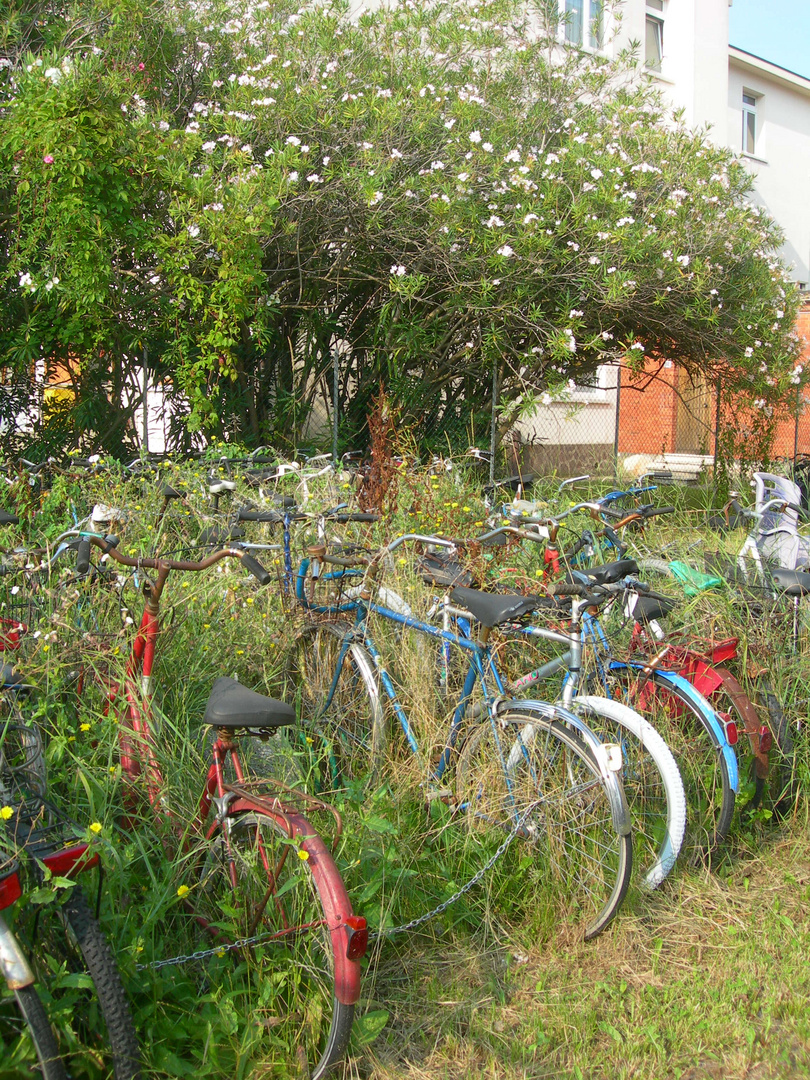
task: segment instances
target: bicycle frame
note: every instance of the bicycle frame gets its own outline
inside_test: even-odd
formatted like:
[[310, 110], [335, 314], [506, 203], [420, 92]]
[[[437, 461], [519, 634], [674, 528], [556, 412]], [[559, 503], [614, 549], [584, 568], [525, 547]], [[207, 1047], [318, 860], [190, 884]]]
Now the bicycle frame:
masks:
[[[229, 555], [243, 554], [226, 548], [198, 564], [154, 560], [157, 573], [154, 582], [145, 579], [142, 588], [146, 602], [122, 680], [106, 688], [107, 708], [114, 708], [120, 693], [125, 705], [118, 712], [122, 772], [133, 785], [145, 774], [148, 800], [159, 822], [171, 818], [182, 852], [191, 845], [187, 829], [165, 805], [163, 798], [164, 780], [159, 766], [151, 723], [154, 691], [153, 670], [160, 624], [160, 597], [171, 569], [202, 569]], [[236, 742], [230, 729], [219, 728], [213, 745], [211, 761], [200, 794], [192, 832], [209, 842], [220, 830], [230, 853], [229, 819], [247, 811], [271, 818], [308, 857], [312, 868], [332, 863], [326, 845], [302, 814], [285, 809], [280, 800], [253, 794], [242, 787], [246, 779]], [[328, 927], [335, 943], [335, 993], [339, 1001], [348, 1005], [358, 1002], [360, 990], [360, 971], [351, 941], [358, 928], [348, 920], [339, 891], [332, 888], [326, 872], [326, 887], [320, 894]], [[271, 866], [261, 840], [257, 843], [268, 880], [275, 880], [277, 868]], [[184, 901], [201, 927], [218, 938], [220, 931]], [[232, 889], [238, 890], [236, 860], [229, 856], [228, 869]], [[223, 769], [229, 755], [236, 777], [236, 784], [227, 783]], [[280, 938], [297, 930], [293, 926], [270, 936]], [[216, 812], [206, 829], [213, 808]]]
[[[440, 783], [451, 763], [465, 719], [480, 721], [484, 708], [490, 723], [496, 724], [499, 705], [509, 701], [488, 642], [489, 628], [482, 627], [480, 641], [431, 624], [360, 597], [332, 606], [311, 604], [306, 597], [304, 583], [313, 560], [307, 558], [301, 561], [296, 577], [296, 598], [310, 611], [323, 614], [353, 613], [354, 623], [342, 641], [330, 687], [323, 705], [324, 710], [328, 709], [338, 684], [342, 666], [352, 644], [360, 640], [373, 659], [383, 688], [413, 753], [420, 757], [420, 749], [407, 715], [397, 695], [396, 690], [367, 625], [368, 614], [375, 614], [404, 628], [411, 629], [440, 641], [447, 647], [456, 646], [469, 655], [469, 663], [459, 699], [448, 726], [445, 746], [437, 761], [429, 764], [432, 780]], [[612, 766], [608, 749], [577, 715], [540, 701], [520, 700], [519, 706], [544, 716], [556, 714], [581, 737], [593, 754], [607, 788], [614, 825], [620, 834], [626, 835], [630, 828], [629, 814], [622, 790], [616, 781], [616, 771]], [[484, 701], [468, 713], [469, 703], [477, 681], [481, 685]], [[334, 574], [318, 574], [320, 580], [338, 579], [344, 575], [342, 570]], [[506, 782], [511, 791], [511, 781], [507, 773]]]

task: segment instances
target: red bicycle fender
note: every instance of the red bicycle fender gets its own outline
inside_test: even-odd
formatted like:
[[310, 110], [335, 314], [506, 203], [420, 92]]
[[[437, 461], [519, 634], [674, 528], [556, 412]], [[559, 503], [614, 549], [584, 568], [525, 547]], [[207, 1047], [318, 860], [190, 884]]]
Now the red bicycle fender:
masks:
[[347, 958], [350, 934], [346, 921], [353, 914], [350, 901], [342, 879], [331, 855], [323, 840], [304, 816], [296, 813], [271, 812], [265, 803], [237, 797], [229, 806], [229, 813], [235, 814], [246, 811], [256, 812], [272, 818], [285, 828], [289, 822], [294, 837], [300, 841], [300, 848], [308, 853], [306, 864], [311, 872], [323, 906], [333, 943], [335, 967], [335, 995], [342, 1004], [351, 1005], [360, 999], [361, 962]]
[[745, 734], [749, 740], [755, 759], [755, 768], [758, 778], [767, 778], [769, 769], [769, 755], [767, 750], [763, 750], [761, 743], [761, 728], [758, 714], [756, 708], [735, 677], [726, 669], [717, 667], [716, 672], [721, 678], [723, 687], [733, 701], [739, 713], [743, 717]]

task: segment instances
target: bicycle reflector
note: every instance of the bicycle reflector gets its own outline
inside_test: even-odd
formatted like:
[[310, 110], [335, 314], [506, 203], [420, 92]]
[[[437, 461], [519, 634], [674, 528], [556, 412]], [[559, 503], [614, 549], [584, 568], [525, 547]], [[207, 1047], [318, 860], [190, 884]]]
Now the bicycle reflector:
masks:
[[759, 730], [759, 750], [763, 753], [769, 753], [773, 746], [773, 736], [767, 724], [763, 724]]
[[54, 874], [61, 876], [69, 876], [73, 873], [88, 869], [98, 863], [98, 854], [88, 855], [88, 844], [80, 844], [61, 851], [54, 852], [43, 857], [41, 861]]
[[729, 712], [720, 711], [717, 714], [723, 724], [727, 741], [730, 746], [734, 746], [738, 741], [738, 730], [735, 722], [732, 718]]
[[4, 910], [20, 898], [22, 891], [19, 876], [16, 869], [12, 870], [0, 878], [0, 910]]
[[366, 918], [352, 914], [346, 920], [348, 935], [346, 954], [348, 960], [359, 960], [365, 955], [368, 943], [369, 933]]

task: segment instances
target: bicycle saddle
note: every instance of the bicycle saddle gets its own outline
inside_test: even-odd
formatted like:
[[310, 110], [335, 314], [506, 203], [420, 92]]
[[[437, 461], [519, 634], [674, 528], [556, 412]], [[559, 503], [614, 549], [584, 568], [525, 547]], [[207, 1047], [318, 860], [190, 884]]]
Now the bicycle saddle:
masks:
[[602, 585], [613, 584], [630, 575], [635, 575], [639, 574], [639, 567], [634, 559], [622, 559], [617, 561], [585, 569], [577, 569], [575, 573], [575, 580], [584, 577], [597, 584]]
[[453, 589], [451, 596], [452, 600], [470, 611], [483, 626], [491, 628], [529, 613], [540, 605], [540, 598], [536, 596], [507, 595], [484, 593], [477, 590], [459, 586]]
[[244, 729], [255, 731], [271, 731], [277, 728], [294, 724], [296, 717], [294, 708], [282, 701], [266, 697], [227, 677], [220, 677], [214, 683], [207, 703], [203, 721], [206, 725], [233, 730]]
[[631, 612], [637, 622], [649, 622], [656, 621], [668, 615], [677, 605], [675, 601], [666, 602], [652, 597], [639, 596]]
[[774, 584], [787, 595], [793, 597], [805, 596], [810, 594], [810, 573], [797, 570], [781, 569], [775, 569], [771, 573]]

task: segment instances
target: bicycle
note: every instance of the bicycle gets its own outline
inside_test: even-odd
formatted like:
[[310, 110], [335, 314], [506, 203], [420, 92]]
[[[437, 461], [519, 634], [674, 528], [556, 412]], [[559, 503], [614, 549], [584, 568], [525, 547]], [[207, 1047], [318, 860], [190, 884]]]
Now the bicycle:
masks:
[[143, 789], [159, 834], [165, 836], [167, 823], [172, 828], [164, 846], [167, 858], [178, 858], [186, 868], [184, 907], [195, 924], [208, 934], [213, 946], [201, 954], [214, 965], [209, 977], [226, 981], [251, 1021], [241, 1049], [256, 1051], [267, 1071], [284, 1070], [293, 1045], [314, 1080], [324, 1075], [345, 1055], [360, 987], [360, 964], [369, 938], [365, 919], [354, 914], [333, 857], [304, 812], [325, 811], [334, 815], [338, 837], [342, 826], [336, 810], [277, 779], [252, 777], [238, 745], [242, 737], [268, 738], [295, 722], [295, 710], [283, 702], [264, 697], [223, 676], [214, 682], [202, 721], [216, 732], [195, 818], [187, 820], [167, 805], [168, 786], [159, 765], [165, 748], [153, 723], [153, 667], [160, 626], [160, 599], [171, 571], [201, 572], [228, 558], [236, 558], [264, 585], [271, 577], [249, 554], [237, 548], [224, 548], [198, 561], [128, 557], [117, 548], [117, 538], [87, 535], [83, 538], [121, 566], [154, 572], [154, 579], [143, 577], [144, 612], [132, 644], [123, 678], [104, 689], [109, 708], [117, 716], [121, 766], [132, 800]]
[[[305, 711], [313, 717], [314, 729], [336, 744], [344, 769], [378, 782], [386, 749], [385, 716], [379, 688], [400, 724], [409, 753], [421, 762], [426, 799], [442, 798], [473, 828], [513, 831], [534, 848], [537, 871], [569, 892], [586, 940], [597, 936], [615, 916], [626, 892], [632, 864], [630, 823], [620, 779], [621, 759], [617, 746], [602, 744], [580, 717], [554, 704], [506, 697], [488, 642], [491, 630], [526, 607], [523, 598], [482, 595], [475, 612], [483, 627], [478, 641], [445, 631], [408, 613], [371, 602], [369, 591], [383, 559], [407, 541], [450, 544], [413, 533], [394, 539], [372, 558], [328, 555], [324, 546], [311, 546], [296, 575], [296, 599], [313, 615], [322, 616], [298, 635], [291, 662], [291, 678], [300, 686]], [[399, 627], [448, 643], [464, 652], [470, 661], [460, 696], [442, 740], [444, 747], [437, 759], [428, 761], [369, 628], [368, 616], [373, 614]], [[349, 595], [316, 601], [314, 588], [341, 589], [349, 582]], [[483, 693], [480, 717], [472, 716], [471, 695], [476, 683]], [[454, 790], [444, 784], [452, 763], [457, 763]], [[362, 578], [353, 575], [364, 565]]]
[[[0, 725], [0, 862], [0, 910], [12, 912], [12, 923], [0, 918], [0, 966], [28, 1024], [42, 1073], [49, 1080], [63, 1080], [68, 1061], [72, 1070], [103, 1067], [118, 1080], [137, 1080], [140, 1076], [140, 1050], [127, 1000], [110, 946], [76, 879], [78, 873], [99, 864], [88, 843], [76, 840], [80, 831], [47, 801], [44, 753], [38, 725], [27, 723], [11, 695], [22, 692], [20, 682], [2, 694], [4, 712]], [[49, 1019], [39, 998], [41, 993], [51, 1015]], [[58, 1037], [54, 1036], [51, 1021], [57, 1023]], [[7, 1053], [15, 1053], [13, 1045], [6, 1044]]]

